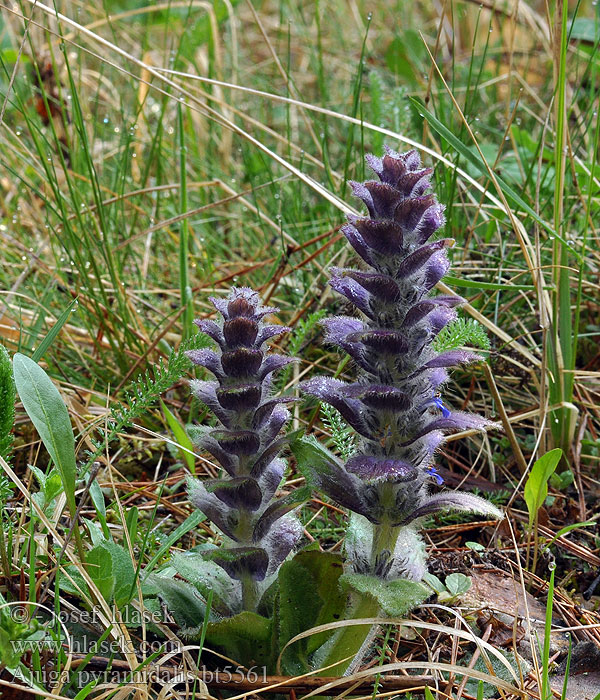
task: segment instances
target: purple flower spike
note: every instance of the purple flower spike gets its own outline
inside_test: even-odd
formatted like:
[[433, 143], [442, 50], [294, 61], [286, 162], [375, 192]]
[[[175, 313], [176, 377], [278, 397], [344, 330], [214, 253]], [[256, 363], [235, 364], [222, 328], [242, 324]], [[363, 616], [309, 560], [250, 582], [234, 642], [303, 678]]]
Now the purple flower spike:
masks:
[[189, 429], [196, 443], [211, 454], [226, 471], [225, 477], [205, 482], [190, 478], [189, 486], [190, 499], [213, 523], [227, 539], [225, 545], [205, 555], [236, 581], [237, 590], [241, 589], [236, 605], [248, 610], [256, 610], [261, 595], [271, 583], [279, 567], [296, 545], [302, 534], [302, 528], [293, 512], [300, 502], [274, 498], [286, 465], [279, 456], [285, 441], [279, 435], [290, 417], [284, 405], [295, 400], [291, 397], [273, 397], [270, 392], [271, 376], [293, 360], [278, 354], [267, 354], [267, 340], [290, 330], [282, 326], [265, 324], [264, 318], [278, 310], [260, 305], [259, 294], [248, 288], [234, 288], [225, 299], [210, 298], [221, 317], [220, 321], [204, 320], [196, 321], [197, 326], [218, 344], [217, 350], [191, 350], [187, 356], [195, 364], [211, 371], [217, 381], [191, 380], [193, 393], [213, 412], [219, 423], [216, 427], [195, 427]]
[[343, 466], [328, 459], [318, 468], [307, 466], [309, 475], [332, 499], [370, 522], [366, 525], [350, 520], [364, 536], [362, 544], [354, 537], [348, 547], [349, 556], [355, 556], [354, 571], [384, 577], [419, 578], [425, 569], [425, 558], [416, 529], [409, 523], [445, 507], [482, 512], [485, 502], [467, 494], [429, 496], [428, 487], [434, 478], [439, 486], [444, 482], [432, 462], [447, 433], [471, 428], [482, 430], [498, 426], [479, 416], [450, 410], [437, 394], [448, 378], [448, 368], [481, 360], [478, 354], [458, 348], [436, 353], [435, 340], [442, 329], [456, 318], [455, 308], [466, 301], [457, 295], [435, 295], [431, 291], [451, 267], [447, 252], [455, 241], [436, 235], [445, 222], [444, 209], [430, 190], [432, 169], [422, 167], [419, 154], [414, 150], [401, 154], [388, 149], [382, 158], [370, 155], [365, 158], [379, 180], [350, 183], [353, 193], [366, 205], [367, 216], [350, 215], [342, 233], [369, 268], [357, 270], [333, 268], [330, 286], [354, 305], [360, 318], [337, 317], [324, 320], [325, 339], [349, 354], [358, 368], [357, 380], [350, 384], [331, 378], [317, 377], [301, 383], [301, 391], [333, 406], [360, 436], [354, 453]]

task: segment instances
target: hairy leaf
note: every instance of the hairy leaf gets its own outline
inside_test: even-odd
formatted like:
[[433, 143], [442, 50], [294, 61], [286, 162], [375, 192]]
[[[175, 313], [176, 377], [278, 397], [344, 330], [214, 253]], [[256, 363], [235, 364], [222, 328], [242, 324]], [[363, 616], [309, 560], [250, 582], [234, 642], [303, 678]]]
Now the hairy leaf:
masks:
[[272, 621], [256, 613], [245, 611], [231, 617], [215, 622], [211, 622], [207, 625], [206, 634], [207, 641], [222, 648], [229, 657], [236, 659], [244, 659], [244, 663], [247, 667], [269, 665], [271, 653]]
[[390, 581], [385, 581], [375, 576], [359, 574], [343, 574], [340, 578], [340, 585], [345, 589], [373, 599], [377, 602], [382, 612], [391, 617], [402, 617], [429, 597], [430, 591], [426, 585], [405, 579], [398, 579]]
[[[293, 559], [282, 566], [279, 576], [280, 597], [279, 602], [279, 640], [281, 649], [294, 636], [313, 627], [342, 619], [346, 607], [347, 595], [339, 586], [339, 579], [342, 573], [342, 562], [338, 555], [308, 550], [297, 554]], [[282, 658], [282, 666], [285, 672], [294, 675], [310, 670], [309, 655], [323, 644], [331, 634], [327, 632], [322, 632], [295, 643], [287, 648]]]
[[60, 473], [72, 518], [76, 513], [75, 486], [77, 469], [76, 465], [74, 436], [67, 409], [58, 391], [44, 370], [36, 362], [18, 352], [13, 359], [13, 368], [16, 387], [24, 407], [40, 436], [53, 461]]
[[206, 603], [196, 588], [189, 583], [179, 580], [152, 574], [147, 581], [156, 587], [158, 595], [174, 618], [178, 626], [183, 629], [200, 628], [204, 620], [207, 610]]
[[100, 590], [107, 602], [114, 602], [118, 608], [128, 603], [134, 590], [135, 572], [130, 555], [123, 547], [114, 542], [106, 541], [95, 546], [89, 553], [86, 559], [89, 574]]

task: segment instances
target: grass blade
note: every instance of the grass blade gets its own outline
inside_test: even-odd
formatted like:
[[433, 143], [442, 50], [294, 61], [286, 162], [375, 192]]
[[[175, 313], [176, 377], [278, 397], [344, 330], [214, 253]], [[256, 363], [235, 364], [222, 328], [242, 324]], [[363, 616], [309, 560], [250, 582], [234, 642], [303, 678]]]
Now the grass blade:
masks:
[[[443, 124], [415, 98], [410, 98], [412, 104], [418, 112], [440, 136], [446, 140], [455, 151], [480, 171], [484, 176], [489, 177], [488, 168], [476, 152], [471, 150], [464, 144]], [[567, 241], [560, 238], [552, 226], [545, 221], [498, 175], [494, 175], [506, 198], [513, 206], [527, 213], [550, 234], [565, 245]]]
[[60, 316], [50, 330], [38, 347], [36, 348], [31, 357], [34, 362], [38, 362], [44, 355], [66, 322], [75, 307], [76, 309], [77, 301], [75, 298]]

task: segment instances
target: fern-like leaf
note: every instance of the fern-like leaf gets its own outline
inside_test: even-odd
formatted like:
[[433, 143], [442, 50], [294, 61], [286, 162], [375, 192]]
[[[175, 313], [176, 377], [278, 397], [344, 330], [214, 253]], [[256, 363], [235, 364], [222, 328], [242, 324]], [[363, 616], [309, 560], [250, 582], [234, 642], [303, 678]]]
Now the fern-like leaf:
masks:
[[434, 343], [434, 348], [436, 352], [442, 352], [465, 346], [472, 346], [486, 350], [490, 350], [490, 342], [487, 334], [484, 328], [474, 319], [470, 319], [458, 318], [441, 330]]
[[320, 408], [324, 426], [331, 432], [332, 440], [337, 449], [340, 456], [346, 462], [356, 450], [356, 436], [354, 431], [344, 420], [339, 412], [334, 408], [328, 404], [322, 403]]
[[125, 392], [123, 400], [118, 405], [111, 407], [106, 429], [104, 425], [96, 427], [100, 438], [92, 440], [95, 450], [91, 453], [83, 472], [85, 473], [94, 461], [106, 448], [106, 444], [114, 440], [122, 430], [132, 425], [139, 417], [144, 415], [150, 406], [158, 400], [160, 396], [177, 382], [191, 363], [185, 353], [189, 350], [199, 349], [209, 344], [207, 337], [202, 334], [195, 334], [181, 344], [176, 351], [172, 351], [166, 363], [161, 359], [155, 367], [136, 378], [132, 384]]

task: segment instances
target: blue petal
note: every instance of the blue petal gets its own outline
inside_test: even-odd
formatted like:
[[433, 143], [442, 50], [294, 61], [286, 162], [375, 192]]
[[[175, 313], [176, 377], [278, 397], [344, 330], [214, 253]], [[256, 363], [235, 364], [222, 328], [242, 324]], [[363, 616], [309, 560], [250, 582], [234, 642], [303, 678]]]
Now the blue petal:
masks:
[[444, 483], [444, 479], [441, 476], [437, 471], [435, 467], [432, 466], [427, 469], [428, 474], [436, 479], [438, 485], [442, 485]]

